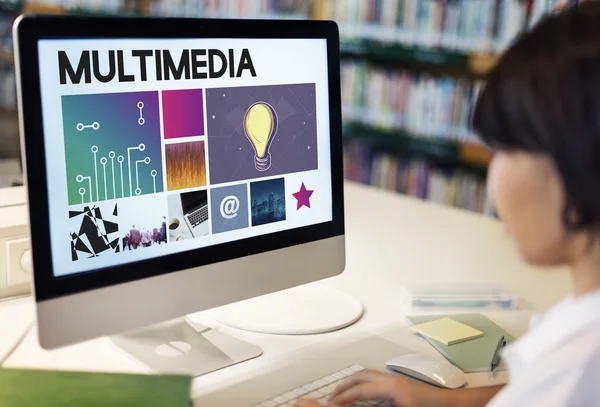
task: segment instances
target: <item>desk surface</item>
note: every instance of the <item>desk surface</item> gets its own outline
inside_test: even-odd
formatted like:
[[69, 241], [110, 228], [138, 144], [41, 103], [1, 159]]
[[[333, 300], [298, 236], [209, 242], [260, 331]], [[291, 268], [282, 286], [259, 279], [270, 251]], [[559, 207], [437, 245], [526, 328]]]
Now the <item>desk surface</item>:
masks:
[[[494, 219], [354, 184], [346, 184], [347, 268], [343, 275], [327, 280], [323, 283], [353, 295], [365, 304], [366, 314], [357, 324], [335, 333], [306, 336], [279, 336], [250, 333], [219, 326], [200, 313], [198, 320], [262, 347], [265, 352], [263, 357], [194, 379], [193, 396], [204, 394], [281, 364], [302, 349], [322, 343], [341, 341], [360, 333], [377, 334], [387, 329], [406, 329], [398, 293], [402, 284], [414, 282], [481, 282], [502, 284], [519, 294], [522, 311], [497, 311], [486, 314], [513, 334], [521, 335], [524, 331], [532, 309], [546, 309], [567, 294], [571, 286], [565, 270], [538, 270], [522, 263], [501, 223]], [[8, 361], [6, 366], [101, 371], [142, 372], [143, 368], [119, 352], [106, 337], [49, 352], [38, 347], [35, 328]], [[0, 303], [0, 354], [4, 352], [34, 317], [33, 301], [27, 298]], [[424, 341], [412, 335], [402, 336], [402, 346], [416, 352], [434, 352]], [[487, 374], [469, 375], [469, 385], [483, 385], [507, 380], [506, 373], [491, 380]]]

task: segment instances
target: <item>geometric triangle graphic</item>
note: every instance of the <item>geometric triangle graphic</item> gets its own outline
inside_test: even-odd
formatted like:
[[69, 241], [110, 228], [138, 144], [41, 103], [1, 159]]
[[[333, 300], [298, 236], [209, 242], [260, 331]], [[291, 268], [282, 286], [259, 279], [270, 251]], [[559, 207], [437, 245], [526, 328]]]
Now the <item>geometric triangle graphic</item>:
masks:
[[85, 244], [85, 245], [90, 251], [87, 253], [91, 253], [91, 246], [93, 245], [91, 245], [87, 236], [88, 235], [83, 235], [78, 238]]
[[110, 234], [118, 232], [118, 225], [119, 224], [108, 221], [103, 221], [104, 227], [107, 234]]
[[118, 206], [113, 202], [109, 203], [86, 206], [83, 211], [73, 210], [69, 212], [70, 215], [69, 226], [70, 231], [79, 229], [78, 233], [71, 233], [71, 256], [73, 261], [80, 261], [86, 258], [97, 257], [106, 253], [119, 253], [121, 249], [120, 245], [118, 217]]
[[78, 235], [80, 236], [85, 235], [95, 234], [97, 229], [92, 217], [85, 215], [81, 223], [80, 228]]
[[111, 248], [116, 249], [120, 248], [119, 247], [119, 238], [114, 239], [110, 244], [109, 244]]
[[83, 241], [82, 239], [78, 239], [74, 242], [74, 246], [77, 251], [85, 253], [92, 253], [90, 249], [86, 245]]
[[98, 234], [100, 236], [104, 236], [106, 235], [106, 231], [104, 223], [105, 222], [100, 219], [101, 220], [97, 220], [97, 224]]
[[78, 259], [77, 253], [75, 249], [75, 246], [73, 241], [71, 241], [71, 251], [72, 261], [77, 261]]

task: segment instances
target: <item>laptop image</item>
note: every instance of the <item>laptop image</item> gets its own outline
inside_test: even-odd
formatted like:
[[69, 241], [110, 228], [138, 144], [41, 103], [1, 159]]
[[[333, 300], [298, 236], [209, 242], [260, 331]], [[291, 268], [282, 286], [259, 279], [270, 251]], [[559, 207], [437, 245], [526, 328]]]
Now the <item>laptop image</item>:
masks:
[[209, 215], [207, 190], [202, 191], [197, 191], [181, 194], [181, 201], [184, 217], [187, 224], [193, 237], [205, 236], [209, 234]]

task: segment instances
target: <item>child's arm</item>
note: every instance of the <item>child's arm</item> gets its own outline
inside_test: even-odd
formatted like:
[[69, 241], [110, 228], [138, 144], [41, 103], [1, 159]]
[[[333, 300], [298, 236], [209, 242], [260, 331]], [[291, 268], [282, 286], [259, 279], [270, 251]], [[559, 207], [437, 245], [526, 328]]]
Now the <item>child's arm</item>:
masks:
[[[368, 370], [359, 373], [341, 383], [335, 392], [330, 405], [343, 406], [359, 401], [370, 400], [385, 400], [393, 402], [395, 406], [428, 407], [483, 407], [500, 391], [503, 386], [494, 386], [478, 388], [451, 390], [438, 388], [395, 374], [388, 374]], [[318, 404], [306, 404], [306, 406], [318, 406]]]
[[505, 385], [496, 385], [492, 386], [475, 388], [454, 390], [449, 391], [448, 398], [446, 404], [438, 404], [438, 406], [457, 407], [484, 407]]

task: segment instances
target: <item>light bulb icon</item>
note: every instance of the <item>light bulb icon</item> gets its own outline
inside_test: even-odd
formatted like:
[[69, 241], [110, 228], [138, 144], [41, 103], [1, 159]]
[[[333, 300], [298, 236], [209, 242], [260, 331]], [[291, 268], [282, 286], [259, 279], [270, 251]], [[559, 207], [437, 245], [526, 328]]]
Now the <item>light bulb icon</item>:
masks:
[[247, 137], [251, 143], [255, 151], [255, 168], [259, 171], [265, 171], [269, 169], [271, 165], [270, 147], [277, 131], [277, 116], [275, 111], [272, 106], [265, 102], [259, 102], [252, 104], [246, 113], [244, 120], [244, 130]]

